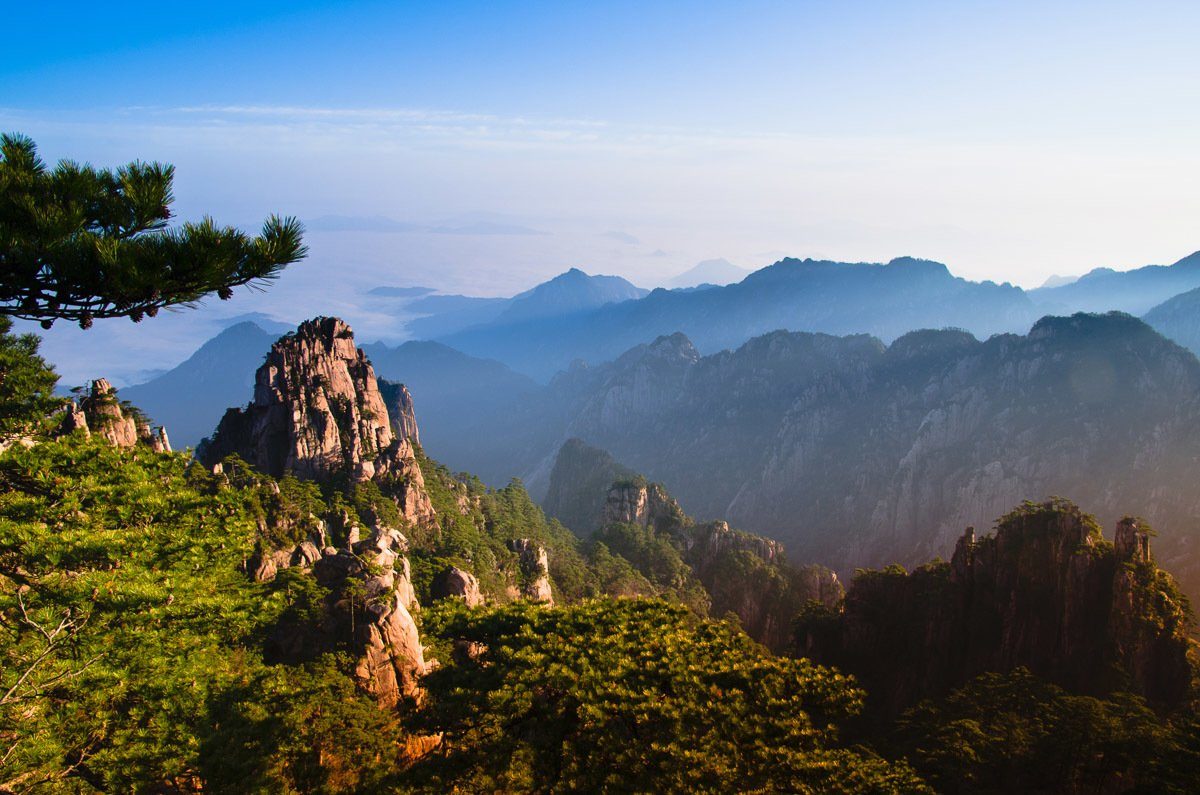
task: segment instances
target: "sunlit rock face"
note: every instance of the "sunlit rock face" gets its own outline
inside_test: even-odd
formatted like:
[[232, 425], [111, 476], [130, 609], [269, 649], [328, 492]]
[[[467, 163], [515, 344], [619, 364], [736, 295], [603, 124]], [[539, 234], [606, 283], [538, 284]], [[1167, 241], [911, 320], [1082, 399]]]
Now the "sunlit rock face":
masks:
[[325, 482], [340, 476], [359, 481], [376, 480], [397, 502], [407, 520], [414, 522], [431, 521], [433, 513], [413, 447], [417, 433], [411, 398], [405, 390], [397, 407], [404, 412], [399, 426], [406, 436], [398, 436], [370, 362], [355, 344], [351, 328], [340, 319], [319, 317], [301, 324], [297, 331], [276, 341], [256, 375], [254, 399], [245, 409], [229, 409], [212, 437], [200, 445], [197, 455], [209, 467], [235, 453], [256, 468], [277, 478], [285, 474]]
[[522, 538], [509, 541], [508, 546], [511, 551], [517, 554], [522, 583], [520, 589], [521, 595], [532, 601], [552, 605], [554, 601], [550, 580], [548, 556], [545, 548], [529, 539]]
[[166, 428], [160, 426], [153, 428], [137, 409], [122, 403], [108, 380], [102, 378], [92, 381], [88, 394], [77, 403], [73, 400], [63, 409], [59, 432], [65, 434], [79, 431], [89, 436], [93, 434], [117, 447], [130, 448], [142, 444], [157, 452], [172, 452]]

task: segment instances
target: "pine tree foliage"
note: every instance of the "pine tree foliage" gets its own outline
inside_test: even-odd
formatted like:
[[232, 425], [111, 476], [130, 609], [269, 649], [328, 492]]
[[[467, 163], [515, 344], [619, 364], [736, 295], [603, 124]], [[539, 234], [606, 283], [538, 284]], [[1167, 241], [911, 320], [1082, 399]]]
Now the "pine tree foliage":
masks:
[[802, 660], [771, 656], [730, 625], [699, 618], [685, 608], [656, 600], [600, 599], [552, 609], [524, 603], [470, 610], [457, 603], [441, 606], [424, 617], [430, 632], [461, 650], [426, 678], [431, 703], [414, 720], [417, 730], [441, 732], [443, 744], [413, 772], [413, 783], [430, 791], [497, 792], [925, 792], [925, 786], [905, 763], [889, 763], [865, 749], [841, 746], [838, 730], [863, 707], [863, 693], [848, 677]]
[[254, 285], [277, 277], [284, 267], [305, 257], [301, 224], [294, 218], [269, 217], [257, 238], [231, 227], [218, 227], [210, 218], [168, 229], [174, 170], [169, 164], [134, 162], [112, 171], [64, 160], [51, 169], [40, 158], [33, 140], [17, 134], [0, 135], [0, 314], [41, 321], [47, 329], [55, 319], [69, 319], [88, 329], [94, 319], [127, 316], [136, 322], [168, 306], [189, 305], [210, 294], [229, 299], [235, 286]]
[[51, 367], [38, 355], [39, 339], [33, 334], [18, 335], [11, 333], [12, 322], [9, 318], [0, 316], [0, 444], [37, 426], [42, 419], [62, 401], [54, 396], [53, 391], [58, 379]]

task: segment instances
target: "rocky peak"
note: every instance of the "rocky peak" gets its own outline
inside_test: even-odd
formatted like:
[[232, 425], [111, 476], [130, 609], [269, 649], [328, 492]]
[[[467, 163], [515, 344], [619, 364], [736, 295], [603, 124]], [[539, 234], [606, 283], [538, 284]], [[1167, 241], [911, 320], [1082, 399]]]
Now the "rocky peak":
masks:
[[523, 538], [508, 541], [508, 548], [518, 556], [518, 565], [523, 583], [522, 594], [532, 601], [553, 605], [554, 601], [549, 577], [548, 558], [545, 548], [530, 539]]
[[392, 382], [386, 379], [378, 378], [378, 385], [387, 409], [393, 432], [398, 439], [406, 440], [415, 445], [419, 445], [420, 441], [413, 400], [410, 392], [404, 384]]
[[411, 397], [402, 386], [392, 392], [402, 433], [397, 433], [375, 373], [364, 352], [355, 346], [352, 329], [338, 318], [321, 317], [302, 323], [297, 330], [276, 341], [256, 374], [254, 400], [244, 409], [228, 409], [212, 438], [202, 443], [196, 454], [208, 467], [235, 453], [259, 470], [276, 477], [286, 474], [324, 482], [343, 475], [355, 480], [376, 480], [396, 501], [410, 522], [430, 521], [434, 514], [415, 455], [416, 426]]
[[615, 482], [608, 492], [604, 507], [603, 524], [623, 523], [634, 524], [677, 535], [688, 522], [683, 510], [661, 485], [647, 482], [642, 478]]
[[211, 464], [235, 452], [259, 469], [275, 477], [288, 473], [317, 480], [324, 480], [344, 472], [359, 480], [370, 479], [401, 452], [396, 446], [386, 407], [371, 367], [364, 354], [355, 347], [351, 328], [337, 318], [319, 318], [302, 323], [297, 331], [278, 339], [256, 374], [254, 400], [244, 409], [230, 409], [201, 453]]
[[117, 396], [117, 391], [106, 378], [92, 380], [88, 394], [77, 403], [73, 400], [64, 410], [60, 433], [68, 433], [79, 430], [88, 435], [95, 434], [114, 446], [128, 448], [143, 444], [158, 452], [172, 452], [165, 428], [161, 426], [152, 429], [147, 419], [127, 404], [123, 407]]
[[1150, 550], [1149, 533], [1141, 528], [1137, 519], [1130, 517], [1125, 517], [1118, 523], [1115, 538], [1115, 551], [1119, 561], [1132, 561], [1136, 563], [1148, 563], [1151, 559]]

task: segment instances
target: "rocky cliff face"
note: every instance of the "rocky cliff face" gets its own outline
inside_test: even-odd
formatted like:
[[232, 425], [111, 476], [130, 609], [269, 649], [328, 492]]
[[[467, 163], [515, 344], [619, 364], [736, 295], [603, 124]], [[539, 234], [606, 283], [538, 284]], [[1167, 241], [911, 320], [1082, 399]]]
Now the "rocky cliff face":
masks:
[[896, 568], [860, 574], [850, 586], [840, 613], [807, 615], [798, 634], [796, 652], [856, 674], [883, 712], [894, 715], [922, 698], [939, 696], [985, 671], [1005, 672], [1021, 666], [1074, 692], [1094, 694], [1126, 688], [1165, 708], [1180, 704], [1188, 692], [1193, 674], [1188, 656], [1190, 622], [1183, 599], [1170, 576], [1158, 569], [1150, 556], [1148, 536], [1132, 519], [1118, 525], [1115, 545], [1106, 542], [1094, 520], [1066, 501], [1026, 504], [1001, 520], [994, 535], [978, 538], [971, 528], [958, 540], [951, 563], [933, 563], [908, 575]]
[[583, 538], [587, 538], [606, 521], [618, 521], [606, 518], [606, 500], [609, 488], [614, 482], [635, 479], [635, 473], [622, 466], [605, 451], [591, 446], [578, 439], [568, 439], [558, 451], [549, 479], [547, 495], [541, 501], [544, 511]]
[[385, 707], [395, 707], [406, 699], [420, 699], [420, 678], [435, 664], [426, 660], [413, 613], [420, 609], [413, 589], [405, 536], [396, 529], [377, 525], [364, 540], [357, 526], [350, 527], [344, 547], [332, 546], [325, 522], [313, 515], [306, 524], [312, 528], [306, 538], [293, 547], [258, 552], [247, 564], [248, 571], [257, 581], [272, 581], [282, 569], [299, 568], [309, 573], [330, 593], [323, 603], [321, 620], [282, 625], [271, 642], [280, 657], [292, 660], [307, 658], [321, 651], [336, 649], [346, 642], [355, 659], [353, 673], [360, 687]]
[[661, 485], [637, 479], [615, 483], [608, 492], [604, 514], [604, 524], [634, 524], [670, 539], [710, 598], [709, 613], [719, 617], [733, 612], [749, 636], [775, 650], [785, 649], [791, 641], [793, 619], [809, 601], [816, 600], [830, 609], [838, 604], [844, 592], [835, 573], [820, 566], [793, 566], [787, 562], [782, 544], [774, 540], [734, 530], [725, 522], [695, 523]]
[[405, 385], [378, 378], [378, 385], [385, 404], [388, 410], [392, 428], [396, 438], [408, 441], [415, 445], [420, 445], [419, 433], [412, 396]]
[[131, 448], [141, 443], [157, 452], [172, 452], [165, 427], [151, 428], [149, 422], [134, 409], [122, 405], [115, 390], [106, 379], [98, 379], [92, 382], [88, 395], [77, 403], [71, 402], [64, 411], [60, 432], [69, 433], [78, 430], [90, 435], [94, 434], [116, 447]]
[[690, 544], [690, 534], [686, 531], [692, 524], [677, 502], [668, 494], [661, 484], [648, 483], [643, 477], [615, 482], [609, 489], [605, 500], [601, 524], [623, 523], [637, 525], [675, 536]]
[[468, 607], [476, 607], [484, 602], [478, 579], [472, 574], [456, 567], [451, 566], [439, 573], [434, 579], [431, 586], [432, 595], [435, 600], [447, 598], [461, 598]]
[[[414, 450], [416, 427], [411, 398], [401, 386], [393, 396], [399, 413], [395, 427], [371, 364], [355, 345], [351, 328], [337, 318], [319, 318], [302, 323], [296, 332], [277, 340], [256, 375], [254, 399], [245, 409], [229, 409], [212, 437], [202, 443], [196, 455], [209, 466], [215, 465], [227, 456], [235, 453], [260, 470], [275, 477], [289, 474], [324, 482], [343, 475], [352, 480], [374, 480], [395, 499], [409, 522], [428, 522], [434, 516]], [[406, 435], [398, 436], [394, 428], [399, 427]]]

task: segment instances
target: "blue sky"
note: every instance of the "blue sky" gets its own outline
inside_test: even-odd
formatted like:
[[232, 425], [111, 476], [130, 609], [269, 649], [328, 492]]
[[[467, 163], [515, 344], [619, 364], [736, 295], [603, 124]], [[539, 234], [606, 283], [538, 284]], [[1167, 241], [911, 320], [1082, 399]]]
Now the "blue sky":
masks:
[[[483, 221], [541, 234], [446, 234], [312, 231], [312, 257], [268, 293], [205, 312], [262, 311], [282, 317], [329, 308], [363, 314], [359, 324], [380, 336], [396, 335], [395, 325], [355, 303], [376, 284], [418, 284], [474, 294], [509, 294], [575, 265], [653, 286], [707, 257], [725, 257], [744, 267], [760, 267], [784, 255], [879, 261], [906, 254], [938, 259], [965, 277], [1035, 285], [1051, 274], [1172, 262], [1200, 247], [1200, 134], [1200, 3], [756, 2], [733, 3], [274, 3], [25, 3], [5, 9], [6, 47], [0, 51], [0, 128], [34, 136], [45, 155], [115, 165], [138, 157], [176, 164], [178, 211], [248, 225], [271, 213], [373, 217], [467, 229]], [[194, 331], [182, 324], [144, 359], [167, 364]]]

